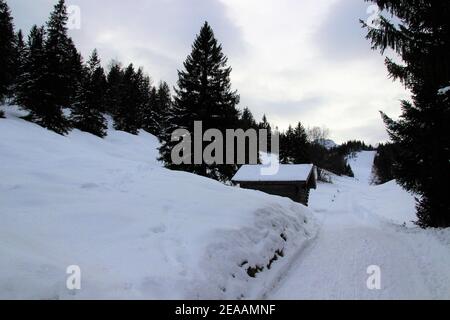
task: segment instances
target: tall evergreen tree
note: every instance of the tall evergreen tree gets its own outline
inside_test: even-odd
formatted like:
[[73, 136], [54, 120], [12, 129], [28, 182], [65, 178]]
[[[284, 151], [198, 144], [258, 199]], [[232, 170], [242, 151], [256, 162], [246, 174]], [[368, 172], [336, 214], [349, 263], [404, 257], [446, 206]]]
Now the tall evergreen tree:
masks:
[[110, 67], [110, 70], [107, 76], [107, 83], [106, 106], [106, 110], [110, 115], [114, 116], [120, 103], [121, 95], [121, 89], [124, 73], [121, 66], [118, 62], [113, 61]]
[[244, 130], [254, 129], [257, 130], [258, 128], [258, 126], [256, 122], [252, 113], [248, 107], [245, 107], [243, 111], [240, 120], [240, 127]]
[[14, 77], [12, 91], [15, 96], [18, 87], [20, 79], [25, 71], [24, 69], [25, 65], [27, 50], [25, 42], [23, 36], [22, 30], [19, 30], [16, 35], [15, 39], [14, 52]]
[[272, 139], [272, 128], [268, 120], [266, 115], [264, 113], [262, 120], [258, 125], [258, 128], [262, 130], [267, 130], [267, 152], [270, 153], [272, 152], [272, 147], [271, 143]]
[[[236, 107], [239, 101], [239, 97], [237, 93], [231, 90], [230, 74], [232, 69], [227, 66], [227, 59], [222, 51], [222, 47], [217, 41], [209, 24], [205, 22], [192, 47], [192, 51], [185, 62], [183, 71], [179, 71], [178, 86], [175, 91], [174, 111], [172, 115], [172, 126], [178, 129], [185, 129], [192, 133], [194, 128], [194, 121], [202, 121], [204, 131], [214, 127], [224, 133], [226, 129], [232, 129], [238, 126], [239, 118], [239, 113]], [[176, 142], [171, 142], [170, 135], [165, 137], [161, 149], [161, 158], [169, 168], [188, 171], [219, 180], [229, 180], [236, 170], [236, 165], [197, 164], [177, 166], [172, 163], [171, 154], [172, 149]], [[190, 162], [194, 163], [194, 158], [192, 154]]]
[[280, 157], [280, 162], [284, 164], [290, 164], [294, 163], [292, 152], [294, 144], [294, 137], [295, 135], [294, 130], [290, 124], [287, 130], [287, 131], [280, 135], [280, 152], [279, 159]]
[[1, 67], [0, 76], [0, 104], [10, 93], [10, 88], [13, 82], [14, 78], [14, 48], [15, 36], [14, 31], [13, 20], [11, 16], [10, 10], [7, 4], [4, 0], [0, 0], [0, 69]]
[[83, 73], [83, 78], [77, 91], [76, 101], [74, 104], [71, 119], [74, 127], [86, 132], [102, 137], [106, 136], [106, 120], [102, 113], [105, 109], [106, 78], [96, 50], [94, 50]]
[[82, 69], [80, 56], [75, 47], [72, 40], [68, 35], [67, 25], [68, 17], [65, 2], [64, 0], [59, 0], [50, 16], [47, 26], [47, 35], [45, 43], [46, 56], [48, 67], [47, 79], [49, 88], [49, 92], [55, 104], [55, 107], [67, 107], [71, 105], [76, 93], [77, 83], [73, 80], [78, 80]]
[[147, 103], [143, 107], [141, 113], [142, 113], [141, 118], [141, 125], [142, 129], [154, 135], [158, 135], [158, 124], [155, 118], [155, 109], [158, 103], [158, 95], [157, 88], [152, 87], [148, 94], [148, 99]]
[[299, 122], [293, 132], [293, 141], [290, 152], [292, 156], [293, 161], [295, 164], [299, 164], [310, 163], [311, 160], [309, 156], [308, 149], [309, 149], [308, 138], [306, 131], [302, 124]]
[[45, 51], [45, 57], [46, 71], [44, 75], [45, 90], [47, 97], [42, 119], [42, 125], [58, 133], [64, 134], [67, 133], [70, 127], [70, 123], [63, 115], [63, 109], [72, 106], [77, 93], [77, 89], [81, 82], [83, 69], [81, 56], [77, 51], [72, 40], [68, 35], [67, 30], [67, 25], [68, 17], [64, 0], [59, 0], [50, 16], [46, 30], [47, 31], [44, 45]]
[[171, 92], [169, 85], [166, 82], [162, 81], [159, 85], [157, 92], [157, 102], [155, 110], [155, 120], [157, 124], [158, 128], [158, 136], [160, 136], [164, 129], [166, 120], [169, 116], [172, 109], [172, 104], [173, 104]]
[[45, 77], [44, 76], [47, 71], [45, 60], [45, 55], [44, 42], [45, 32], [43, 27], [33, 26], [30, 32], [27, 43], [21, 69], [22, 71], [17, 78], [16, 91], [16, 95], [15, 99], [17, 104], [24, 109], [30, 112], [29, 119], [41, 125], [45, 125], [46, 107], [48, 100], [48, 95], [46, 89]]
[[140, 119], [141, 113], [141, 100], [137, 78], [137, 74], [132, 63], [125, 69], [120, 87], [120, 96], [114, 117], [115, 126], [116, 130], [124, 131], [136, 135], [141, 126]]
[[412, 101], [402, 101], [402, 115], [399, 121], [395, 121], [382, 114], [391, 138], [398, 148], [394, 170], [394, 174], [398, 180], [406, 189], [419, 195], [417, 202], [419, 225], [423, 227], [450, 227], [450, 197], [448, 197], [448, 188], [442, 186], [442, 181], [450, 181], [450, 136], [447, 128], [450, 121], [450, 107], [449, 94], [438, 90], [450, 85], [450, 59], [448, 58], [450, 50], [450, 1], [416, 0], [371, 0], [383, 10], [397, 17], [399, 21], [391, 21], [385, 17], [380, 18], [380, 28], [372, 28], [368, 26], [368, 38], [372, 41], [373, 49], [378, 49], [383, 53], [386, 49], [391, 48], [400, 55], [404, 63], [399, 64], [388, 58], [385, 63], [392, 79], [399, 79], [412, 93]]
[[152, 86], [150, 77], [144, 73], [143, 68], [139, 68], [135, 75], [135, 79], [134, 79], [137, 91], [137, 105], [136, 107], [138, 111], [138, 124], [139, 128], [144, 128], [144, 117], [147, 118], [147, 114], [148, 112], [151, 118], [153, 113], [151, 102], [151, 96]]
[[159, 86], [151, 88], [149, 98], [148, 110], [145, 113], [143, 120], [143, 129], [149, 132], [158, 137], [163, 137], [162, 131], [163, 132], [166, 125], [165, 122], [171, 111], [172, 101], [170, 89], [166, 82], [160, 82]]

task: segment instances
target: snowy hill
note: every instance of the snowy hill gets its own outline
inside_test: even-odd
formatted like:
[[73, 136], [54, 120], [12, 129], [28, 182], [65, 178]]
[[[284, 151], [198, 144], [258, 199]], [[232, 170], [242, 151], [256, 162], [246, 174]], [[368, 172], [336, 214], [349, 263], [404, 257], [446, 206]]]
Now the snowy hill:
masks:
[[374, 161], [376, 155], [376, 151], [363, 151], [356, 154], [348, 159], [348, 162], [351, 167], [355, 177], [359, 182], [370, 184], [372, 181], [372, 172]]
[[[156, 161], [158, 140], [144, 131], [135, 136], [109, 129], [109, 136], [104, 140], [76, 130], [65, 138], [18, 118], [22, 114], [15, 107], [6, 108], [7, 119], [0, 120], [0, 298], [64, 299], [105, 298], [147, 299], [208, 298], [258, 298], [264, 295], [266, 288], [292, 263], [306, 243], [315, 236], [316, 226], [310, 210], [287, 199], [225, 186], [217, 182], [190, 174], [166, 170]], [[66, 287], [66, 267], [77, 264], [82, 269], [82, 291], [69, 291]], [[264, 269], [256, 278], [250, 277], [248, 270], [257, 266]]]

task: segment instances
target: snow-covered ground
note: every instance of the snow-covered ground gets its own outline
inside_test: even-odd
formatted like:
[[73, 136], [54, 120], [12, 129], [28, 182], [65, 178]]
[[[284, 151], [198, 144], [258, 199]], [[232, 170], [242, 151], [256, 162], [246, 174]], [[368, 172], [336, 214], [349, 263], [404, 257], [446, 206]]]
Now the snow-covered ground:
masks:
[[[450, 299], [450, 230], [420, 230], [410, 221], [415, 221], [414, 198], [398, 186], [394, 181], [380, 186], [369, 186], [374, 153], [364, 152], [357, 155], [351, 162], [357, 179], [334, 177], [334, 184], [320, 184], [317, 191], [312, 193], [310, 203], [316, 217], [320, 219], [320, 231], [316, 239], [274, 288], [267, 298], [278, 299]], [[368, 290], [367, 281], [372, 274], [367, 273], [369, 266], [376, 266], [380, 268], [381, 290]]]
[[355, 156], [348, 158], [348, 162], [351, 167], [354, 174], [355, 179], [363, 183], [364, 184], [368, 184], [372, 182], [372, 169], [376, 153], [376, 151], [365, 151], [357, 153]]
[[[378, 186], [370, 185], [374, 152], [364, 152], [349, 161], [357, 178], [333, 177], [333, 184], [319, 184], [318, 190], [312, 191], [310, 201], [312, 211], [287, 199], [230, 187], [190, 174], [165, 170], [156, 160], [158, 143], [155, 137], [143, 132], [135, 136], [109, 129], [109, 136], [103, 140], [75, 130], [67, 137], [60, 136], [18, 118], [23, 113], [10, 106], [6, 109], [7, 119], [0, 120], [0, 298], [65, 299], [96, 299], [107, 298], [130, 299], [232, 299], [255, 298], [290, 299], [373, 299], [450, 298], [450, 230], [421, 230], [414, 226], [414, 198], [393, 182]], [[82, 290], [70, 292], [66, 287], [66, 267], [77, 264], [82, 269]], [[381, 290], [368, 290], [368, 266], [379, 266], [381, 273]], [[253, 278], [246, 271], [255, 265], [265, 268]]]
[[[296, 259], [317, 230], [315, 220], [308, 209], [287, 199], [226, 186], [208, 179], [185, 173], [166, 170], [156, 161], [158, 140], [143, 131], [138, 137], [109, 129], [109, 136], [104, 140], [76, 130], [65, 138], [19, 118], [23, 113], [10, 106], [6, 111], [7, 119], [0, 119], [0, 298], [63, 299], [183, 299], [223, 299], [260, 298]], [[69, 291], [66, 287], [66, 268], [74, 264], [81, 268], [82, 289], [78, 291]], [[265, 268], [254, 279], [248, 275], [247, 269], [257, 266]], [[274, 257], [278, 258], [268, 270], [267, 266]]]

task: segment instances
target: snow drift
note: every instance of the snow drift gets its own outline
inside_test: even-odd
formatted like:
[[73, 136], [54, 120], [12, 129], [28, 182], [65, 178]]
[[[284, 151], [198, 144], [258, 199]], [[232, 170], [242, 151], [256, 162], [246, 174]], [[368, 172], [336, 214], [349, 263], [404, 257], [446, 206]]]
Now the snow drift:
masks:
[[[143, 131], [137, 137], [110, 129], [105, 140], [76, 130], [65, 138], [19, 118], [21, 114], [14, 106], [6, 109], [7, 118], [0, 121], [0, 298], [63, 299], [198, 299], [237, 299], [262, 297], [271, 283], [316, 233], [316, 226], [310, 211], [305, 207], [286, 199], [257, 192], [228, 187], [216, 182], [190, 174], [166, 170], [156, 161], [158, 142], [155, 137]], [[66, 287], [66, 268], [71, 265], [79, 265], [82, 272], [82, 290], [70, 292]]]

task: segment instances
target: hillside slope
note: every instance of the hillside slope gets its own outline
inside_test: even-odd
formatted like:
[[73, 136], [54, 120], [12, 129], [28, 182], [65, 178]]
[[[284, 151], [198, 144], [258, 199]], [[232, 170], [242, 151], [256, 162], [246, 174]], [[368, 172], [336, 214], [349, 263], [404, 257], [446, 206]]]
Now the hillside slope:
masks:
[[354, 174], [355, 179], [356, 179], [364, 184], [370, 184], [372, 181], [372, 172], [374, 161], [376, 155], [376, 151], [363, 151], [363, 152], [355, 153], [357, 154], [349, 159], [348, 158], [348, 162], [351, 167]]
[[[298, 253], [315, 234], [316, 228], [313, 217], [308, 209], [287, 199], [225, 186], [217, 182], [190, 174], [166, 170], [156, 161], [158, 140], [144, 131], [135, 136], [109, 129], [108, 137], [104, 140], [76, 130], [64, 137], [18, 118], [22, 114], [15, 107], [6, 108], [7, 118], [0, 121], [0, 298], [63, 299], [91, 299], [108, 298], [131, 299], [195, 299], [200, 298], [217, 299], [258, 298], [264, 294], [266, 285], [271, 282], [294, 260]], [[77, 264], [82, 270], [82, 290], [70, 292], [66, 287], [66, 267]], [[255, 278], [249, 277], [247, 268], [267, 265], [277, 252], [284, 252], [284, 257], [275, 262], [269, 271], [267, 267]]]

